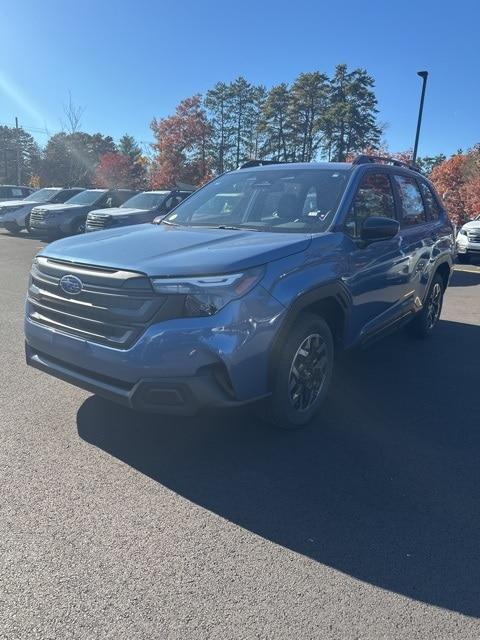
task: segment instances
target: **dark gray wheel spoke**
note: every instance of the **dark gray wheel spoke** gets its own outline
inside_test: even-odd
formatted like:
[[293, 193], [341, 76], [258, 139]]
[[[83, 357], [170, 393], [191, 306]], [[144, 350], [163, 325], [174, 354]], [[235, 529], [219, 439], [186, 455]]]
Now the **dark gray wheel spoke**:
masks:
[[439, 283], [437, 281], [434, 285], [429, 297], [427, 304], [427, 318], [428, 328], [432, 329], [437, 322], [439, 318], [441, 310], [442, 302], [442, 289]]
[[318, 397], [325, 381], [328, 369], [328, 358], [326, 345], [322, 337], [318, 334], [311, 334], [302, 341], [297, 350], [293, 359], [291, 366], [288, 386], [289, 390], [290, 401], [294, 408], [300, 411], [306, 411], [312, 406]]

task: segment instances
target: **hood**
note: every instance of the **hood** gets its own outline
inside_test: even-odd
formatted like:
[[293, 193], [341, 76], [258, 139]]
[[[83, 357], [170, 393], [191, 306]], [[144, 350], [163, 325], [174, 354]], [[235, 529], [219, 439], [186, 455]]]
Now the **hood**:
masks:
[[54, 242], [46, 247], [41, 253], [47, 257], [86, 264], [142, 272], [150, 276], [203, 275], [225, 273], [257, 266], [305, 250], [311, 242], [310, 234], [265, 232], [230, 230], [144, 224], [138, 226], [102, 231], [92, 234], [79, 235]]
[[96, 209], [90, 212], [91, 215], [101, 214], [102, 215], [106, 215], [104, 214], [115, 216], [127, 215], [145, 213], [149, 210], [136, 208], [116, 207], [117, 208], [112, 208]]
[[480, 229], [480, 220], [473, 220], [463, 225], [462, 228], [464, 230]]
[[18, 200], [13, 200], [1, 201], [0, 204], [0, 211], [4, 209], [9, 209], [10, 207], [29, 206], [27, 205], [35, 206], [36, 203], [35, 203], [31, 201], [25, 201], [20, 199]]
[[57, 212], [65, 210], [68, 211], [74, 210], [78, 211], [82, 209], [88, 210], [88, 206], [84, 205], [74, 204], [61, 203], [57, 204], [51, 204], [39, 205], [35, 207], [39, 210], [51, 212]]

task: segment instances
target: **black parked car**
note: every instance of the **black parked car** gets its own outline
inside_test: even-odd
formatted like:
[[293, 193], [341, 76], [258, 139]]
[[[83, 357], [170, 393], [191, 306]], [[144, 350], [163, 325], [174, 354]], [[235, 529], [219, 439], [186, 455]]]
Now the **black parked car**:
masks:
[[73, 197], [63, 204], [33, 207], [30, 218], [30, 229], [32, 233], [45, 236], [51, 239], [85, 232], [86, 219], [89, 212], [100, 207], [111, 208], [116, 208], [136, 193], [132, 190], [122, 189], [88, 189]]
[[175, 189], [177, 190], [147, 191], [135, 195], [124, 203], [119, 207], [114, 209], [95, 209], [88, 214], [86, 224], [86, 231], [88, 232], [115, 227], [132, 225], [151, 222], [156, 218], [164, 216], [194, 191]]

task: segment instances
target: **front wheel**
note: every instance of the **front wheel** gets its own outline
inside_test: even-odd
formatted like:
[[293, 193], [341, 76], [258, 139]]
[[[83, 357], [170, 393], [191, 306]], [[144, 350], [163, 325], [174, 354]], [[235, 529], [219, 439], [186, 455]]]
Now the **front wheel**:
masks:
[[30, 224], [30, 214], [28, 214], [25, 219], [25, 228], [28, 234], [29, 232], [30, 236], [32, 234], [32, 230]]
[[76, 235], [85, 233], [86, 229], [86, 222], [85, 220], [82, 220], [75, 222], [72, 227], [72, 231], [73, 235]]
[[278, 361], [274, 363], [274, 377], [272, 385], [272, 394], [269, 400], [268, 419], [275, 426], [282, 429], [297, 429], [309, 423], [321, 407], [327, 393], [332, 376], [334, 352], [333, 339], [330, 328], [323, 318], [310, 314], [303, 314], [297, 321], [286, 339], [278, 356]]
[[458, 262], [461, 264], [467, 264], [470, 262], [470, 258], [468, 254], [458, 254], [457, 257]]
[[437, 273], [434, 277], [430, 287], [422, 309], [408, 325], [409, 333], [416, 338], [425, 338], [430, 335], [439, 321], [443, 303], [443, 297], [445, 285], [442, 277]]

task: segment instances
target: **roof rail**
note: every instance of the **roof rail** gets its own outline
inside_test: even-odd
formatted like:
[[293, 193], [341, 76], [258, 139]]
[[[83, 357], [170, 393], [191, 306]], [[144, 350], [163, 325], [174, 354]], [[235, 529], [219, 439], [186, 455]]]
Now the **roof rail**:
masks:
[[358, 156], [353, 160], [352, 165], [358, 165], [370, 163], [379, 163], [390, 164], [395, 166], [407, 168], [411, 170], [415, 171], [419, 173], [421, 172], [420, 168], [416, 165], [412, 163], [404, 162], [390, 157], [370, 155], [363, 154]]
[[238, 167], [240, 169], [245, 169], [260, 166], [270, 165], [285, 164], [285, 162], [281, 161], [272, 160], [256, 159], [252, 159], [247, 161]]

